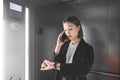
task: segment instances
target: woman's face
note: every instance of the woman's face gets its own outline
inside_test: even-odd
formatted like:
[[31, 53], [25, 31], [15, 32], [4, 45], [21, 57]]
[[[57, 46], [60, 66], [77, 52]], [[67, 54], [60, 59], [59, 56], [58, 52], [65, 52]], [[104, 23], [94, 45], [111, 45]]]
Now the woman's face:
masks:
[[66, 22], [62, 24], [64, 25], [63, 26], [65, 33], [69, 39], [69, 40], [73, 40], [77, 38], [78, 38], [78, 33], [80, 29], [80, 26], [76, 26], [76, 25], [70, 22]]

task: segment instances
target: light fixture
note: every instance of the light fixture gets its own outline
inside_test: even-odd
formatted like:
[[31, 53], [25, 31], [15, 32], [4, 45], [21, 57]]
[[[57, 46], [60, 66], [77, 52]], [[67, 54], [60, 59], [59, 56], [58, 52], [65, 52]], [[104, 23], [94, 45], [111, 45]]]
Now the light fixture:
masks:
[[0, 10], [0, 14], [1, 12], [0, 17], [0, 80], [3, 80], [3, 54], [4, 56], [3, 50], [4, 46], [3, 48], [3, 0], [0, 0], [0, 6], [1, 4]]
[[25, 10], [25, 80], [29, 80], [29, 8], [26, 7]]

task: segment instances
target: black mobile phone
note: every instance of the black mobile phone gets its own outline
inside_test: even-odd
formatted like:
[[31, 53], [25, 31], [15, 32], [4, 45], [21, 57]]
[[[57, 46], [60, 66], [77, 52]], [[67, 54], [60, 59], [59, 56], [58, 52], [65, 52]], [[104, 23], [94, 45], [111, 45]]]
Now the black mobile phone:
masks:
[[64, 32], [61, 38], [62, 43], [63, 42], [67, 39], [68, 39], [68, 38], [65, 33], [66, 32]]

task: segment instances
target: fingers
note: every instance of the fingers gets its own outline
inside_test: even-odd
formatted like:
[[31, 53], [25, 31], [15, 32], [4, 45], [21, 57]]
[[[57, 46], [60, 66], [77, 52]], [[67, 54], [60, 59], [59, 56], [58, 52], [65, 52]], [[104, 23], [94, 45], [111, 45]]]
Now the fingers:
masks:
[[42, 67], [46, 67], [47, 65], [47, 60], [44, 60], [41, 66]]
[[44, 60], [42, 64], [41, 65], [41, 69], [40, 70], [44, 71], [45, 70], [49, 70], [50, 68], [50, 64], [48, 60]]
[[62, 31], [60, 34], [61, 37], [63, 35], [65, 31]]
[[44, 71], [50, 69], [48, 67], [44, 67], [44, 68], [39, 69], [42, 71]]
[[64, 42], [68, 41], [68, 40], [67, 38]]
[[41, 69], [39, 70], [43, 70], [46, 66], [47, 68], [47, 64], [45, 63], [45, 59], [41, 65]]
[[64, 31], [63, 31], [59, 34], [58, 38], [61, 39], [63, 34], [64, 34]]
[[41, 68], [47, 67], [47, 64], [43, 62], [41, 66]]
[[62, 32], [59, 33], [62, 34], [66, 31], [62, 31]]
[[41, 70], [43, 71], [46, 70], [46, 67], [41, 67], [40, 71]]

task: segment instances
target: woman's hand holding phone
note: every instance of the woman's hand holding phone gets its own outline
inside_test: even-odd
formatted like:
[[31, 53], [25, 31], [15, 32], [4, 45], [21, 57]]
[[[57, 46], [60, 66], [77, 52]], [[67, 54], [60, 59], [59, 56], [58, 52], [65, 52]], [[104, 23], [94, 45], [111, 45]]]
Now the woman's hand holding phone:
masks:
[[67, 41], [69, 40], [67, 38], [63, 40], [62, 37], [63, 39], [63, 35], [65, 35], [65, 32], [63, 30], [59, 35], [57, 39], [57, 43], [55, 49], [56, 56], [58, 54], [62, 45]]

